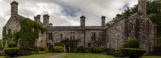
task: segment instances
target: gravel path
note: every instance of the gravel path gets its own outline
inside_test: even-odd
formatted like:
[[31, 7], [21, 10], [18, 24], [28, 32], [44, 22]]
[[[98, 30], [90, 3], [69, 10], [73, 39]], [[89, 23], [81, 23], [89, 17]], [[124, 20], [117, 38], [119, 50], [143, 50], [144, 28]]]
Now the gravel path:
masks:
[[60, 53], [52, 56], [46, 57], [49, 58], [58, 58], [60, 56], [64, 55], [66, 53]]

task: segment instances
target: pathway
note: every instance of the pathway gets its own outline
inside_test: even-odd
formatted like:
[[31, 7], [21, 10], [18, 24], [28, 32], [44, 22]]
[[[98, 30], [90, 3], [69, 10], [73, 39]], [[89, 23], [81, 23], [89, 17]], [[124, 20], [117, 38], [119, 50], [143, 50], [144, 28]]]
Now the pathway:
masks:
[[60, 53], [52, 56], [46, 57], [49, 58], [58, 58], [58, 57], [63, 55], [67, 53]]

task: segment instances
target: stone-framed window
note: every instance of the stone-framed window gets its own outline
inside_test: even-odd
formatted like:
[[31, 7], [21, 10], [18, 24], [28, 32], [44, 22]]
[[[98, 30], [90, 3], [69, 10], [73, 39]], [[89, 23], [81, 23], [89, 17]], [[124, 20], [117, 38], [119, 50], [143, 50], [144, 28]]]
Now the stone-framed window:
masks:
[[103, 45], [101, 43], [97, 43], [97, 46], [100, 47]]
[[92, 38], [92, 40], [96, 40], [96, 32], [92, 32], [91, 40]]
[[71, 32], [70, 35], [70, 39], [75, 39], [75, 35], [74, 32]]
[[60, 34], [60, 39], [63, 39], [63, 34]]
[[49, 33], [49, 40], [52, 40], [53, 36], [53, 34], [51, 33]]
[[91, 47], [91, 45], [92, 44], [88, 43], [88, 47]]

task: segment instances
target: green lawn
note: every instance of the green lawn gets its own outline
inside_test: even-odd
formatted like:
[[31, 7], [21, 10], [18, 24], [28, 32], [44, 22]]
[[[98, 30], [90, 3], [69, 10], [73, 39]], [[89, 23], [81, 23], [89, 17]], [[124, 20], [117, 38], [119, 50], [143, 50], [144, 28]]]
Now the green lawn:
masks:
[[17, 58], [46, 58], [47, 56], [51, 56], [56, 54], [58, 53], [49, 53], [45, 54], [38, 54], [26, 56], [20, 56]]
[[[46, 58], [47, 56], [51, 56], [59, 53], [47, 53], [45, 54], [38, 54], [26, 56], [19, 56], [16, 58]], [[6, 56], [0, 56], [0, 58], [6, 58]]]
[[115, 57], [108, 55], [102, 54], [98, 54], [86, 53], [70, 53], [66, 54], [62, 56], [58, 57], [61, 58], [121, 58], [119, 57]]
[[[61, 58], [129, 58], [127, 57], [116, 57], [109, 55], [102, 54], [98, 54], [86, 53], [70, 53], [66, 54], [62, 56], [58, 57]], [[161, 58], [161, 56], [142, 56], [144, 57], [140, 57], [143, 58]]]

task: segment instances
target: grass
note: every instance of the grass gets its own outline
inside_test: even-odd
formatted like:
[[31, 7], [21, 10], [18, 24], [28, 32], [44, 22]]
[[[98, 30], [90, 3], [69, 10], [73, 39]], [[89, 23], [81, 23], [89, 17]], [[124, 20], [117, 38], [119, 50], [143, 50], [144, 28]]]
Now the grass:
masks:
[[[62, 56], [58, 57], [61, 58], [129, 58], [127, 57], [116, 57], [109, 55], [103, 54], [99, 54], [85, 53], [70, 53], [66, 54]], [[143, 58], [161, 58], [161, 56], [142, 56], [144, 57], [140, 57]]]
[[161, 56], [144, 56], [141, 58], [161, 58]]
[[17, 58], [45, 58], [49, 56], [51, 56], [56, 54], [58, 53], [48, 53], [44, 54], [38, 54], [26, 56], [20, 56]]
[[64, 55], [59, 57], [60, 58], [121, 58], [119, 57], [114, 57], [110, 55], [101, 54], [97, 54], [87, 53], [69, 53]]
[[[51, 56], [56, 54], [58, 53], [47, 53], [45, 54], [38, 54], [25, 56], [19, 56], [15, 58], [45, 58], [49, 56]], [[9, 58], [6, 56], [0, 56], [0, 58]]]

